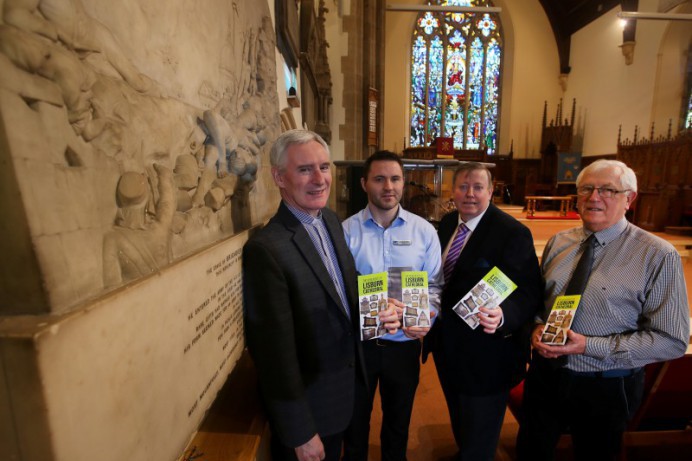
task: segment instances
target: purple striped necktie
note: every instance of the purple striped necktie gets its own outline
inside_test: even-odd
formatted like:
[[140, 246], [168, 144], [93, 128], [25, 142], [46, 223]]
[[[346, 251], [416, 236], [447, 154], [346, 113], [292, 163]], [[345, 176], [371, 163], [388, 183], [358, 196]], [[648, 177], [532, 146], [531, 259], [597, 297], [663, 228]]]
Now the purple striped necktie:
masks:
[[458, 228], [456, 235], [450, 247], [443, 265], [443, 270], [446, 284], [450, 280], [453, 270], [467, 236], [471, 230], [463, 223], [461, 223]]

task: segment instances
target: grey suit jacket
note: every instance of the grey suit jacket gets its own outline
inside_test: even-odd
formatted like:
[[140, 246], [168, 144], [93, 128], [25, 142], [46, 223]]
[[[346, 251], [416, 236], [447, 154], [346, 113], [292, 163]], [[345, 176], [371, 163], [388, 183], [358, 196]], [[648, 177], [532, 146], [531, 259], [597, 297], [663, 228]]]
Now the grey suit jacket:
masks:
[[349, 425], [353, 407], [355, 378], [362, 363], [357, 321], [357, 279], [354, 261], [345, 243], [341, 226], [335, 214], [327, 209], [322, 210], [323, 219], [332, 240], [342, 273], [351, 313], [349, 318], [342, 306], [337, 291], [321, 258], [302, 224], [283, 203], [274, 217], [248, 241], [243, 250], [245, 335], [248, 348], [257, 368], [261, 394], [273, 431], [287, 447], [296, 447], [306, 442], [316, 433], [325, 436], [343, 431]]

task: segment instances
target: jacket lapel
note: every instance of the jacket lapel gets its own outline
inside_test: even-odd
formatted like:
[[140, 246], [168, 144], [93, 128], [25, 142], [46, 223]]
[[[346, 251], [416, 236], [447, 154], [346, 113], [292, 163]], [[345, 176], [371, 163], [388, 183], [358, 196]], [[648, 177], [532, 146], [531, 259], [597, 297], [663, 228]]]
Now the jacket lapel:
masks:
[[456, 263], [452, 277], [453, 278], [459, 267], [463, 267], [473, 263], [479, 258], [477, 256], [479, 248], [483, 247], [485, 239], [488, 234], [490, 228], [490, 224], [493, 220], [495, 209], [491, 203], [485, 213], [466, 243]]
[[[312, 271], [318, 279], [325, 290], [329, 295], [342, 315], [346, 316], [346, 312], [341, 307], [342, 303], [335, 286], [321, 257], [307, 232], [300, 221], [299, 221], [282, 202], [280, 209], [282, 220], [290, 231], [293, 232], [293, 241], [299, 251]], [[349, 290], [346, 285], [347, 301], [353, 302], [348, 298]], [[347, 278], [343, 273], [344, 284]], [[327, 227], [331, 235], [333, 231]]]
[[[483, 216], [461, 251], [453, 270], [451, 278], [453, 281], [456, 277], [460, 267], [466, 266], [476, 261], [479, 247], [480, 249], [490, 229], [490, 224], [496, 211], [492, 203], [491, 203]], [[442, 243], [442, 252], [453, 235], [455, 227], [450, 230], [446, 229], [444, 234], [440, 231], [440, 240], [445, 239], [444, 243]], [[445, 235], [448, 232], [449, 234]]]

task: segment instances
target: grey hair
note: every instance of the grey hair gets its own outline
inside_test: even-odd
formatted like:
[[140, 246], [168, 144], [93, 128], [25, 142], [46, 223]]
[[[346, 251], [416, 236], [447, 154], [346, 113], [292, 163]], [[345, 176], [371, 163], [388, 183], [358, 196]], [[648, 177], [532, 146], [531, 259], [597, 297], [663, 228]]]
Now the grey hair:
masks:
[[282, 169], [286, 163], [286, 154], [289, 148], [293, 145], [297, 145], [306, 144], [312, 141], [318, 142], [325, 150], [329, 157], [330, 154], [328, 145], [320, 135], [312, 131], [300, 129], [294, 129], [282, 133], [275, 141], [270, 151], [270, 162], [271, 166], [278, 169]]
[[585, 174], [596, 173], [605, 169], [611, 168], [618, 171], [614, 172], [619, 175], [620, 184], [623, 188], [636, 193], [637, 191], [637, 179], [634, 171], [624, 163], [616, 160], [600, 159], [590, 164], [581, 171], [576, 181], [578, 187], [582, 179]]

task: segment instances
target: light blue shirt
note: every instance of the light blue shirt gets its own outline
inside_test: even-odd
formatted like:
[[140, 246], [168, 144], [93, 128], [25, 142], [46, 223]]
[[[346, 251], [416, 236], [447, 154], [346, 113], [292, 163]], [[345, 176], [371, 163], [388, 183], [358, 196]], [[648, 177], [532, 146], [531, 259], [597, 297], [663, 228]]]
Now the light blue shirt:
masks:
[[[368, 206], [343, 222], [346, 242], [354, 257], [358, 274], [368, 274], [388, 271], [391, 268], [403, 267], [407, 270], [428, 272], [429, 286], [429, 307], [437, 314], [439, 310], [440, 295], [443, 276], [442, 271], [440, 243], [435, 228], [424, 219], [399, 207], [397, 216], [388, 228], [384, 228], [374, 220]], [[385, 334], [382, 339], [394, 341], [403, 341], [412, 339], [405, 336], [401, 329], [395, 335]]]

